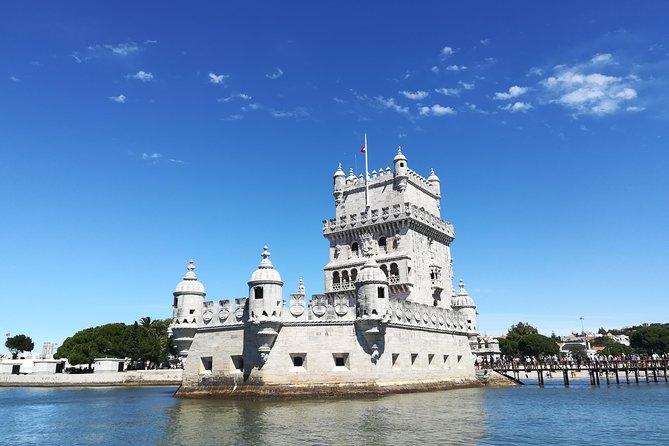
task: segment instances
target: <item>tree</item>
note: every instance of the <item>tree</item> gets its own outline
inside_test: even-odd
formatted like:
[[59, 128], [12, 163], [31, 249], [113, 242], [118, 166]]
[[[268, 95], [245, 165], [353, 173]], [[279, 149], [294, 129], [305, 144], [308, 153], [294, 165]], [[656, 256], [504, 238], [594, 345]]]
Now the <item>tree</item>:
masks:
[[521, 337], [518, 341], [518, 350], [521, 355], [528, 356], [553, 355], [558, 353], [559, 349], [557, 343], [550, 338], [540, 334], [528, 334]]
[[527, 323], [522, 322], [518, 322], [518, 323], [512, 326], [509, 330], [507, 334], [507, 339], [518, 341], [522, 336], [534, 334], [538, 334], [538, 330], [534, 327]]
[[659, 325], [651, 325], [640, 328], [630, 335], [630, 344], [637, 352], [649, 354], [656, 353], [662, 353], [669, 352], [669, 329], [658, 324]]
[[503, 356], [511, 357], [517, 355], [518, 345], [516, 341], [505, 338], [499, 338], [500, 351]]
[[31, 352], [34, 348], [34, 344], [31, 338], [25, 335], [21, 334], [7, 338], [5, 345], [9, 350], [13, 357], [13, 359], [17, 359], [19, 353], [24, 351]]

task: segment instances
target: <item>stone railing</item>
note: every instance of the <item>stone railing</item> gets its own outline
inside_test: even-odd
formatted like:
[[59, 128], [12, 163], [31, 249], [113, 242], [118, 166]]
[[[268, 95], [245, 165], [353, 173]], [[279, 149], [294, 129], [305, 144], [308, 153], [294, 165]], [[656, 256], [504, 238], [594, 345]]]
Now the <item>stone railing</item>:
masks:
[[400, 276], [398, 275], [390, 275], [388, 279], [390, 284], [396, 284], [400, 283]]
[[342, 291], [351, 290], [355, 289], [355, 284], [354, 280], [349, 282], [345, 282], [333, 283], [333, 287], [332, 287], [334, 291]]

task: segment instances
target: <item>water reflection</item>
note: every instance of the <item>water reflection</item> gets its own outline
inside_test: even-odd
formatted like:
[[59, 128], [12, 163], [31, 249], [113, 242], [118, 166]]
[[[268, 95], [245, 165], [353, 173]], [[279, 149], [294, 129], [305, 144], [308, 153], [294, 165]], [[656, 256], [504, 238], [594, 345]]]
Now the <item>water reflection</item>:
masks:
[[208, 400], [181, 400], [167, 409], [167, 428], [161, 444], [178, 445], [210, 445], [214, 441], [219, 444], [244, 445], [274, 444], [279, 445], [314, 444], [325, 445], [334, 444], [356, 444], [395, 445], [422, 443], [435, 444], [476, 444], [485, 437], [486, 426], [483, 402], [484, 389], [464, 389], [441, 392], [407, 394], [360, 400], [308, 400], [263, 402]]

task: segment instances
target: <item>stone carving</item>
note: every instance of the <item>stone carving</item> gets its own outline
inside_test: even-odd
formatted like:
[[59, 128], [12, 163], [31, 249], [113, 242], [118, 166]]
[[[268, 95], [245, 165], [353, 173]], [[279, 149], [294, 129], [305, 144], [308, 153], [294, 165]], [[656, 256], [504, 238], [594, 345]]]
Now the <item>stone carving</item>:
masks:
[[247, 298], [237, 298], [239, 299], [235, 299], [236, 305], [235, 318], [239, 321], [242, 319], [244, 314]]
[[229, 316], [230, 312], [230, 311], [224, 308], [220, 310], [218, 315], [220, 322], [223, 322], [227, 320]]
[[207, 309], [208, 310], [205, 310], [202, 316], [202, 318], [205, 323], [209, 323], [212, 319], [213, 317], [213, 313], [211, 310]]
[[374, 255], [374, 239], [372, 233], [364, 233], [360, 235], [361, 245], [361, 250], [364, 257], [370, 257]]
[[312, 297], [312, 313], [318, 317], [325, 315], [327, 302], [325, 296], [321, 295], [316, 295]]
[[334, 310], [336, 314], [340, 316], [344, 316], [349, 311], [348, 300], [347, 296], [340, 295], [336, 295], [334, 299]]

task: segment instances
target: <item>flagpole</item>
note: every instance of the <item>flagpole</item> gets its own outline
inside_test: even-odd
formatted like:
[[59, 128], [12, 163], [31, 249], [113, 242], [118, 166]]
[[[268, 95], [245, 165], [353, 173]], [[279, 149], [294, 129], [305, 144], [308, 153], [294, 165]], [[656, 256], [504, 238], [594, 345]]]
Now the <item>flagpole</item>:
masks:
[[366, 208], [369, 208], [369, 198], [368, 179], [369, 175], [368, 170], [368, 158], [367, 137], [365, 132], [364, 136], [365, 158], [365, 182], [366, 204]]

